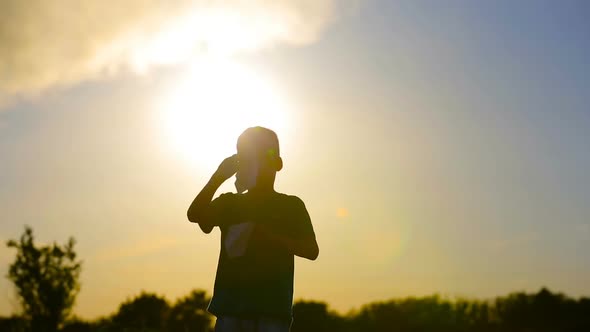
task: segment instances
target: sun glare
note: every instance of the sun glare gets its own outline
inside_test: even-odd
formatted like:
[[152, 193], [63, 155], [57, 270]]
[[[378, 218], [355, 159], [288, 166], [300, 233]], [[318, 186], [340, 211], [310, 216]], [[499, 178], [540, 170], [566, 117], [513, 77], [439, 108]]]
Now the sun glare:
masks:
[[218, 163], [225, 157], [234, 153], [237, 137], [247, 127], [259, 125], [268, 127], [278, 132], [282, 139], [286, 134], [289, 113], [285, 101], [276, 90], [271, 82], [249, 68], [230, 60], [202, 60], [192, 65], [186, 76], [163, 97], [161, 108], [165, 133], [171, 146], [185, 158], [201, 166], [210, 166]]

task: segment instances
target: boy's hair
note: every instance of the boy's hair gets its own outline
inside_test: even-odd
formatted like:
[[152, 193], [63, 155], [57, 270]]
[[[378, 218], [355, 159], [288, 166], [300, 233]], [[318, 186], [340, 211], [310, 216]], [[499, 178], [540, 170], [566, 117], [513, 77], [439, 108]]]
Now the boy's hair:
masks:
[[237, 144], [238, 148], [242, 146], [247, 146], [252, 148], [256, 151], [264, 154], [269, 157], [279, 157], [280, 155], [279, 142], [277, 134], [273, 131], [267, 128], [257, 126], [248, 128], [239, 136]]

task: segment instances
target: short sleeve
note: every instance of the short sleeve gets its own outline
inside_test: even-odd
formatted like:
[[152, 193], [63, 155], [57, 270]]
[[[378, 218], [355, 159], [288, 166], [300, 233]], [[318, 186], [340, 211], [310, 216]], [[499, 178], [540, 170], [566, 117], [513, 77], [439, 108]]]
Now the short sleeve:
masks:
[[304, 238], [315, 237], [314, 231], [310, 216], [303, 201], [299, 197], [293, 196], [292, 203], [292, 209], [293, 235], [298, 238]]
[[211, 202], [208, 209], [209, 219], [212, 225], [217, 226], [222, 226], [226, 225], [231, 222], [232, 216], [235, 209], [235, 194], [231, 193], [222, 194]]

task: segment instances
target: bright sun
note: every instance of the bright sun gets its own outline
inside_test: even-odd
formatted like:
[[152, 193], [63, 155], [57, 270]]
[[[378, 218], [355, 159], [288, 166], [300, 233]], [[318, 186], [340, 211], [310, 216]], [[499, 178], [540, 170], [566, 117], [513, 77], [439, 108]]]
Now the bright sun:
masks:
[[276, 130], [282, 140], [287, 129], [290, 113], [284, 100], [271, 82], [248, 68], [233, 61], [232, 60], [203, 60], [192, 65], [185, 78], [164, 96], [161, 108], [165, 133], [172, 147], [185, 158], [201, 166], [208, 166], [219, 163], [223, 158], [234, 153], [237, 137], [247, 127], [259, 125]]

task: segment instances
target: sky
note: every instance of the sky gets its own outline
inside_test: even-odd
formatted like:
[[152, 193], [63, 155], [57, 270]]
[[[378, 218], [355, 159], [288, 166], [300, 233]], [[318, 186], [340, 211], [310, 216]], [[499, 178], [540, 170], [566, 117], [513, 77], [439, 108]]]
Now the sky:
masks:
[[[196, 288], [212, 291], [219, 248], [219, 231], [206, 235], [186, 219], [186, 208], [225, 156], [232, 154], [240, 131], [253, 124], [267, 125], [278, 131], [285, 166], [277, 178], [277, 190], [302, 197], [310, 213], [320, 247], [318, 261], [296, 260], [295, 298], [322, 300], [341, 313], [374, 300], [439, 293], [444, 296], [486, 299], [516, 291], [535, 291], [544, 286], [574, 297], [590, 295], [590, 121], [590, 6], [584, 1], [417, 1], [261, 1], [229, 2], [132, 0], [123, 5], [95, 0], [74, 7], [61, 0], [24, 5], [17, 1], [0, 2], [0, 240], [15, 239], [30, 225], [39, 243], [64, 242], [72, 235], [82, 262], [81, 287], [74, 310], [80, 317], [93, 318], [113, 313], [122, 301], [146, 289], [173, 300]], [[18, 308], [13, 287], [5, 277], [0, 280], [0, 315], [9, 315]], [[15, 252], [0, 246], [0, 274], [5, 275]], [[218, 192], [234, 191], [231, 179]]]

